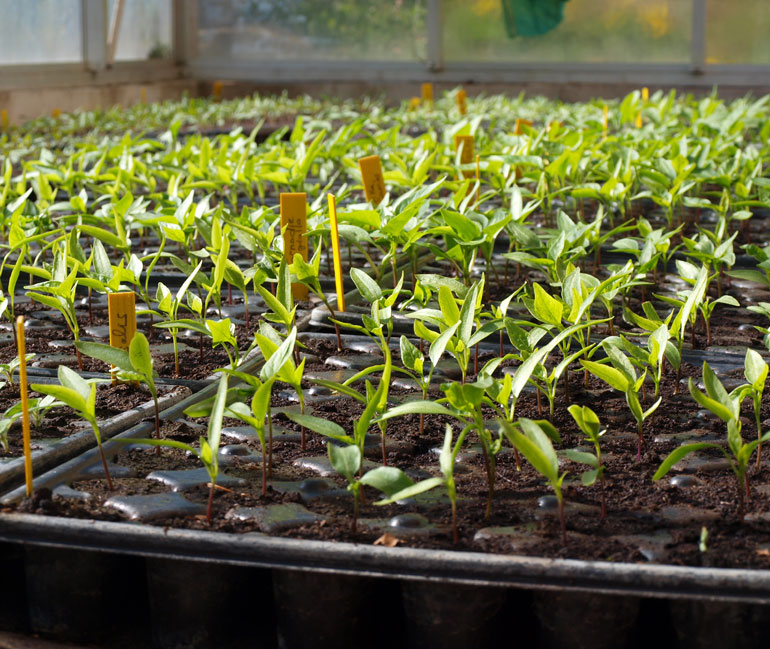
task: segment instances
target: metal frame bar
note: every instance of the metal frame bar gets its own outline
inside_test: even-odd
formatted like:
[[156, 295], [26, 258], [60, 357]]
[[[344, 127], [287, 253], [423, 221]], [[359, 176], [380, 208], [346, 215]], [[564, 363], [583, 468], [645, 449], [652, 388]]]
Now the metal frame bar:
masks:
[[694, 73], [690, 64], [526, 64], [520, 63], [502, 64], [445, 64], [441, 70], [430, 71], [421, 63], [366, 62], [353, 67], [349, 63], [336, 61], [320, 62], [244, 62], [196, 59], [187, 66], [187, 75], [199, 79], [223, 78], [253, 82], [276, 83], [290, 81], [294, 83], [331, 82], [368, 82], [372, 84], [387, 82], [416, 82], [429, 80], [440, 83], [464, 84], [481, 83], [592, 83], [645, 84], [651, 86], [709, 86], [713, 85], [752, 86], [770, 86], [770, 66], [731, 65], [705, 66], [702, 72]]
[[692, 13], [691, 46], [691, 62], [693, 74], [703, 74], [705, 69], [706, 61], [706, 0], [693, 0]]
[[442, 70], [444, 65], [443, 48], [443, 0], [428, 0], [427, 23], [427, 44], [428, 70], [431, 72], [438, 72]]
[[178, 64], [182, 65], [195, 58], [197, 52], [198, 30], [198, 3], [187, 0], [172, 0], [173, 32], [173, 41], [174, 61]]
[[95, 72], [104, 70], [107, 64], [107, 0], [81, 0], [82, 41], [83, 63], [86, 69]]

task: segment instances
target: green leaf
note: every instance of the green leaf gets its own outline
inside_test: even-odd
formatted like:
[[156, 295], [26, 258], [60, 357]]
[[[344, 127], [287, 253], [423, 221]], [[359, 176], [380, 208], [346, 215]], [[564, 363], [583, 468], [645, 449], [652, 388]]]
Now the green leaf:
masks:
[[352, 278], [361, 295], [371, 304], [372, 304], [384, 296], [380, 287], [369, 275], [359, 268], [352, 268], [350, 272]]
[[703, 379], [707, 395], [712, 399], [718, 402], [726, 408], [733, 411], [733, 403], [723, 385], [709, 365], [704, 360], [703, 369]]
[[583, 433], [593, 439], [598, 439], [600, 428], [600, 420], [594, 411], [589, 406], [581, 406], [573, 404], [567, 409]]
[[329, 459], [332, 466], [339, 474], [346, 478], [349, 483], [353, 484], [355, 475], [359, 470], [362, 459], [360, 449], [355, 445], [348, 445], [343, 447], [339, 447], [333, 444], [327, 445]]
[[745, 377], [752, 386], [755, 391], [762, 393], [768, 374], [768, 366], [760, 354], [751, 348], [747, 348], [745, 360]]
[[459, 322], [460, 314], [456, 301], [450, 289], [445, 285], [441, 285], [438, 290], [438, 300], [441, 311], [444, 317], [445, 325], [451, 326]]
[[291, 332], [272, 356], [267, 361], [260, 372], [260, 376], [261, 380], [266, 381], [276, 376], [290, 358], [293, 352], [296, 340], [297, 328], [292, 328]]
[[594, 468], [598, 468], [598, 461], [595, 455], [589, 452], [580, 451], [575, 449], [567, 449], [565, 452], [566, 457], [575, 462], [588, 465]]
[[221, 436], [222, 425], [222, 421], [227, 402], [228, 386], [228, 379], [227, 375], [223, 375], [220, 380], [211, 413], [209, 419], [207, 433], [207, 441], [212, 453], [212, 459], [209, 471], [212, 483], [216, 482], [218, 471], [217, 455]]
[[442, 405], [433, 401], [425, 400], [415, 400], [406, 402], [394, 407], [377, 419], [377, 421], [382, 421], [408, 414], [425, 414], [442, 415], [454, 417], [453, 413]]
[[39, 393], [49, 395], [60, 401], [81, 414], [85, 414], [87, 409], [87, 403], [85, 398], [76, 390], [61, 385], [41, 384], [31, 384], [30, 387], [31, 390]]
[[[512, 445], [521, 452], [534, 468], [552, 484], [558, 481], [558, 464], [551, 445], [551, 453], [553, 453], [553, 461], [548, 453], [544, 451], [540, 444], [521, 433], [508, 422], [504, 420], [500, 420], [505, 435]], [[541, 432], [542, 437], [538, 440], [550, 444], [550, 440]]]
[[584, 486], [590, 486], [594, 484], [596, 480], [599, 475], [599, 469], [592, 469], [581, 474], [581, 481]]
[[436, 487], [445, 485], [445, 478], [437, 477], [432, 477], [414, 484], [394, 494], [388, 498], [375, 502], [374, 505], [385, 505], [392, 504], [396, 502], [408, 499], [431, 490]]
[[612, 388], [625, 393], [628, 392], [631, 384], [629, 380], [624, 373], [613, 367], [591, 361], [580, 360], [582, 366], [594, 375], [608, 384]]
[[123, 370], [130, 371], [135, 369], [128, 353], [124, 350], [110, 346], [105, 344], [85, 341], [78, 341], [75, 345], [81, 353]]
[[367, 403], [367, 399], [358, 391], [348, 385], [338, 383], [321, 379], [313, 379], [313, 383], [330, 389], [355, 399], [363, 403]]
[[695, 400], [702, 406], [706, 408], [716, 415], [725, 422], [727, 423], [735, 418], [732, 410], [715, 400], [702, 393], [695, 385], [691, 377], [689, 378], [688, 385], [690, 393]]
[[401, 357], [402, 362], [405, 368], [422, 373], [422, 356], [416, 346], [411, 343], [405, 335], [402, 335], [399, 340]]
[[382, 466], [371, 470], [362, 476], [359, 483], [373, 487], [384, 493], [386, 496], [390, 497], [399, 492], [412, 486], [415, 482], [405, 474], [402, 470], [395, 467], [390, 467]]
[[431, 345], [429, 351], [429, 356], [433, 365], [436, 366], [446, 349], [459, 326], [459, 321], [457, 321], [439, 335]]
[[652, 478], [653, 481], [657, 481], [666, 475], [672, 467], [682, 459], [691, 453], [698, 451], [705, 448], [711, 448], [722, 449], [719, 445], [707, 442], [696, 443], [680, 446], [667, 456]]
[[134, 369], [143, 374], [151, 381], [153, 377], [153, 362], [148, 341], [145, 335], [141, 332], [136, 332], [133, 337], [129, 346], [129, 354], [130, 361]]
[[74, 371], [64, 365], [60, 365], [58, 369], [58, 378], [61, 384], [66, 387], [77, 392], [84, 400], [88, 400], [91, 391], [91, 387], [87, 381]]
[[476, 304], [479, 285], [475, 283], [465, 298], [460, 312], [459, 321], [458, 337], [468, 347], [473, 328]]
[[563, 306], [561, 301], [551, 296], [536, 282], [533, 284], [534, 290], [534, 297], [531, 310], [532, 314], [540, 321], [549, 324], [560, 327], [562, 323]]
[[283, 414], [291, 420], [318, 434], [345, 442], [351, 444], [355, 441], [345, 431], [342, 427], [334, 422], [321, 418], [309, 415], [285, 411]]

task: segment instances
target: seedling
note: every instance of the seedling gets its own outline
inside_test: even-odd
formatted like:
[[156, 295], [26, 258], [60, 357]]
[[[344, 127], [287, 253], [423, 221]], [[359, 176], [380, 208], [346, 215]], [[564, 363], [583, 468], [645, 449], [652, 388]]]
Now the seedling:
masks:
[[761, 408], [762, 397], [768, 374], [768, 366], [759, 353], [747, 347], [744, 366], [744, 374], [749, 384], [740, 386], [731, 393], [742, 400], [745, 395], [751, 397], [758, 439], [756, 467], [757, 471], [760, 469], [761, 463], [762, 439]]
[[602, 505], [601, 517], [603, 521], [606, 517], [605, 467], [602, 463], [601, 446], [601, 437], [606, 433], [606, 429], [602, 429], [599, 418], [593, 410], [587, 406], [580, 406], [573, 404], [567, 409], [580, 429], [594, 446], [594, 453], [571, 449], [566, 450], [566, 454], [569, 459], [576, 462], [587, 465], [591, 467], [581, 475], [581, 480], [584, 485], [589, 486], [593, 485], [597, 479], [600, 480]]
[[158, 391], [154, 381], [157, 374], [154, 369], [148, 341], [142, 332], [136, 332], [131, 340], [128, 351], [100, 343], [81, 341], [77, 342], [77, 348], [83, 353], [113, 366], [120, 380], [141, 382], [146, 384], [153, 398], [155, 419], [155, 437], [160, 439], [160, 423], [158, 397]]
[[[206, 519], [210, 526], [213, 513], [213, 498], [219, 471], [218, 457], [222, 426], [222, 420], [227, 406], [228, 386], [228, 377], [224, 374], [220, 379], [216, 395], [210, 411], [207, 432], [207, 437], [200, 437], [200, 449], [179, 441], [168, 439], [134, 439], [124, 438], [117, 441], [128, 443], [175, 448], [185, 451], [197, 457], [205, 467], [210, 477]], [[198, 415], [197, 406], [193, 406], [196, 410], [191, 414]]]
[[703, 380], [706, 390], [705, 394], [698, 389], [690, 377], [688, 381], [689, 391], [696, 402], [716, 415], [727, 424], [727, 450], [722, 445], [711, 442], [702, 442], [680, 446], [667, 456], [653, 477], [655, 481], [664, 477], [674, 465], [691, 453], [705, 449], [717, 449], [725, 456], [736, 478], [739, 498], [738, 515], [742, 523], [745, 513], [745, 495], [748, 491], [747, 470], [750, 458], [760, 443], [770, 439], [770, 431], [748, 443], [744, 442], [741, 435], [740, 405], [743, 398], [742, 390], [728, 394], [723, 385], [708, 364], [703, 362]]
[[[375, 505], [387, 505], [419, 495], [440, 486], [445, 488], [451, 505], [453, 544], [459, 542], [459, 533], [457, 517], [457, 499], [456, 486], [454, 478], [454, 468], [457, 456], [471, 427], [465, 426], [455, 441], [453, 438], [453, 430], [450, 424], [446, 424], [444, 441], [439, 457], [439, 467], [443, 477], [433, 477], [414, 483], [401, 469], [396, 469], [388, 488], [391, 492], [386, 499], [375, 502]], [[393, 487], [405, 484], [396, 491]], [[380, 490], [387, 493], [385, 488], [378, 486]], [[373, 473], [373, 471], [368, 473], [366, 477]]]
[[557, 429], [549, 422], [541, 420], [535, 421], [525, 418], [521, 418], [513, 424], [505, 420], [499, 420], [502, 429], [505, 436], [513, 446], [519, 450], [530, 463], [550, 484], [558, 500], [559, 512], [563, 544], [567, 544], [563, 497], [561, 487], [567, 472], [559, 474], [558, 458], [553, 447], [552, 440], [561, 441]]
[[109, 489], [113, 491], [114, 487], [102, 446], [102, 442], [95, 411], [96, 392], [98, 380], [86, 381], [75, 372], [64, 365], [60, 365], [58, 371], [58, 378], [61, 385], [39, 384], [30, 384], [30, 389], [39, 393], [51, 396], [74, 410], [90, 424], [95, 437]]
[[605, 382], [612, 388], [625, 394], [627, 403], [637, 424], [638, 447], [637, 454], [637, 461], [641, 463], [641, 451], [643, 444], [643, 423], [658, 409], [663, 397], [658, 398], [649, 409], [643, 411], [639, 397], [639, 392], [646, 378], [646, 369], [639, 377], [630, 361], [621, 350], [605, 341], [603, 347], [612, 365], [603, 364], [592, 361], [581, 360], [581, 364], [594, 375]]

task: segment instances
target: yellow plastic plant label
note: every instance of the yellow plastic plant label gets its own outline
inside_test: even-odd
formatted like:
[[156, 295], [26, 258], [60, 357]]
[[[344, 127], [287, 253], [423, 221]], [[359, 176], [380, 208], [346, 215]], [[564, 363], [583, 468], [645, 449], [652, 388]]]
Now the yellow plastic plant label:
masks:
[[531, 127], [533, 123], [531, 120], [522, 119], [518, 117], [515, 122], [514, 129], [514, 135], [521, 135], [523, 126]]
[[336, 197], [332, 194], [328, 194], [328, 200], [330, 224], [330, 233], [333, 255], [335, 279], [335, 284], [337, 295], [337, 310], [341, 312], [345, 312], [345, 302], [342, 271], [336, 207]]
[[[287, 263], [292, 265], [295, 254], [299, 254], [307, 262], [309, 254], [308, 240], [306, 236], [307, 226], [307, 197], [305, 192], [299, 193], [280, 193], [280, 206], [281, 224], [284, 240], [284, 252]], [[308, 300], [308, 288], [300, 283], [292, 283], [292, 294], [295, 299], [302, 300]]]
[[[460, 150], [460, 163], [463, 165], [473, 164], [474, 160], [474, 135], [455, 135], [455, 151]], [[468, 170], [463, 172], [464, 178], [474, 178], [474, 171]]]
[[219, 102], [222, 98], [223, 90], [223, 81], [218, 80], [213, 83], [212, 90], [212, 95], [215, 100]]
[[6, 109], [2, 109], [0, 112], [0, 127], [3, 131], [7, 131], [9, 127], [9, 120], [8, 113]]
[[410, 100], [408, 108], [409, 111], [416, 111], [420, 104], [420, 98], [416, 97], [412, 97]]
[[146, 88], [143, 86], [140, 91], [140, 97], [142, 105], [147, 103], [147, 95]]
[[[644, 104], [649, 100], [649, 90], [647, 87], [643, 87], [641, 93], [641, 99]], [[643, 123], [642, 114], [642, 110], [640, 109], [636, 116], [636, 127], [641, 128]]]
[[26, 362], [26, 346], [24, 324], [24, 320], [23, 316], [18, 316], [16, 321], [17, 333], [17, 345], [20, 365], [19, 366], [19, 381], [22, 411], [22, 426], [26, 493], [27, 497], [31, 497], [33, 490], [33, 475], [31, 455], [31, 440], [29, 414], [29, 404]]
[[603, 108], [602, 120], [603, 136], [606, 139], [608, 131], [608, 127], [609, 109], [607, 105], [604, 105]]
[[108, 294], [108, 304], [110, 335], [109, 338], [111, 346], [122, 349], [127, 350], [136, 332], [136, 323], [135, 294], [132, 292], [120, 292]]
[[61, 110], [57, 108], [54, 108], [52, 112], [52, 116], [54, 119], [58, 119], [61, 115]]
[[422, 99], [424, 102], [432, 105], [434, 100], [434, 91], [433, 84], [429, 82], [421, 84], [421, 91]]
[[384, 197], [386, 192], [380, 158], [378, 155], [364, 157], [359, 159], [358, 162], [362, 178], [362, 182], [366, 199], [373, 205], [377, 207]]
[[457, 104], [460, 115], [466, 115], [467, 111], [467, 104], [466, 102], [467, 98], [467, 94], [465, 90], [461, 88], [457, 91], [456, 100]]

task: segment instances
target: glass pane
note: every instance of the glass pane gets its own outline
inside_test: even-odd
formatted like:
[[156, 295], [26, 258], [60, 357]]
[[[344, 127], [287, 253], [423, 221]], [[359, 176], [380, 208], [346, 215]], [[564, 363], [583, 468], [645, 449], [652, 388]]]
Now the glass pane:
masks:
[[0, 0], [0, 64], [21, 64], [59, 62], [74, 62], [82, 60], [82, 31], [80, 7], [80, 0]]
[[242, 0], [199, 0], [199, 53], [201, 57], [248, 60], [385, 60], [389, 61], [424, 60], [426, 56], [426, 0], [292, 0], [251, 2]]
[[707, 22], [706, 53], [706, 62], [712, 64], [763, 64], [770, 63], [770, 13], [767, 0], [733, 0], [729, 2], [708, 0], [706, 18]]
[[[540, 0], [536, 3], [526, 0], [444, 0], [444, 52], [446, 61], [504, 61], [605, 63], [624, 62], [685, 62], [690, 60], [691, 0], [570, 0], [565, 3], [560, 0]], [[514, 39], [509, 37], [505, 27], [509, 21], [516, 31]], [[540, 30], [544, 32], [539, 35], [526, 35]], [[504, 13], [503, 4], [510, 10]], [[562, 9], [564, 18], [559, 20]]]
[[[124, 0], [122, 17], [118, 37], [115, 60], [137, 60], [161, 58], [169, 58], [172, 53], [172, 9], [170, 0]], [[115, 0], [110, 0], [109, 14], [112, 19], [115, 4]]]

